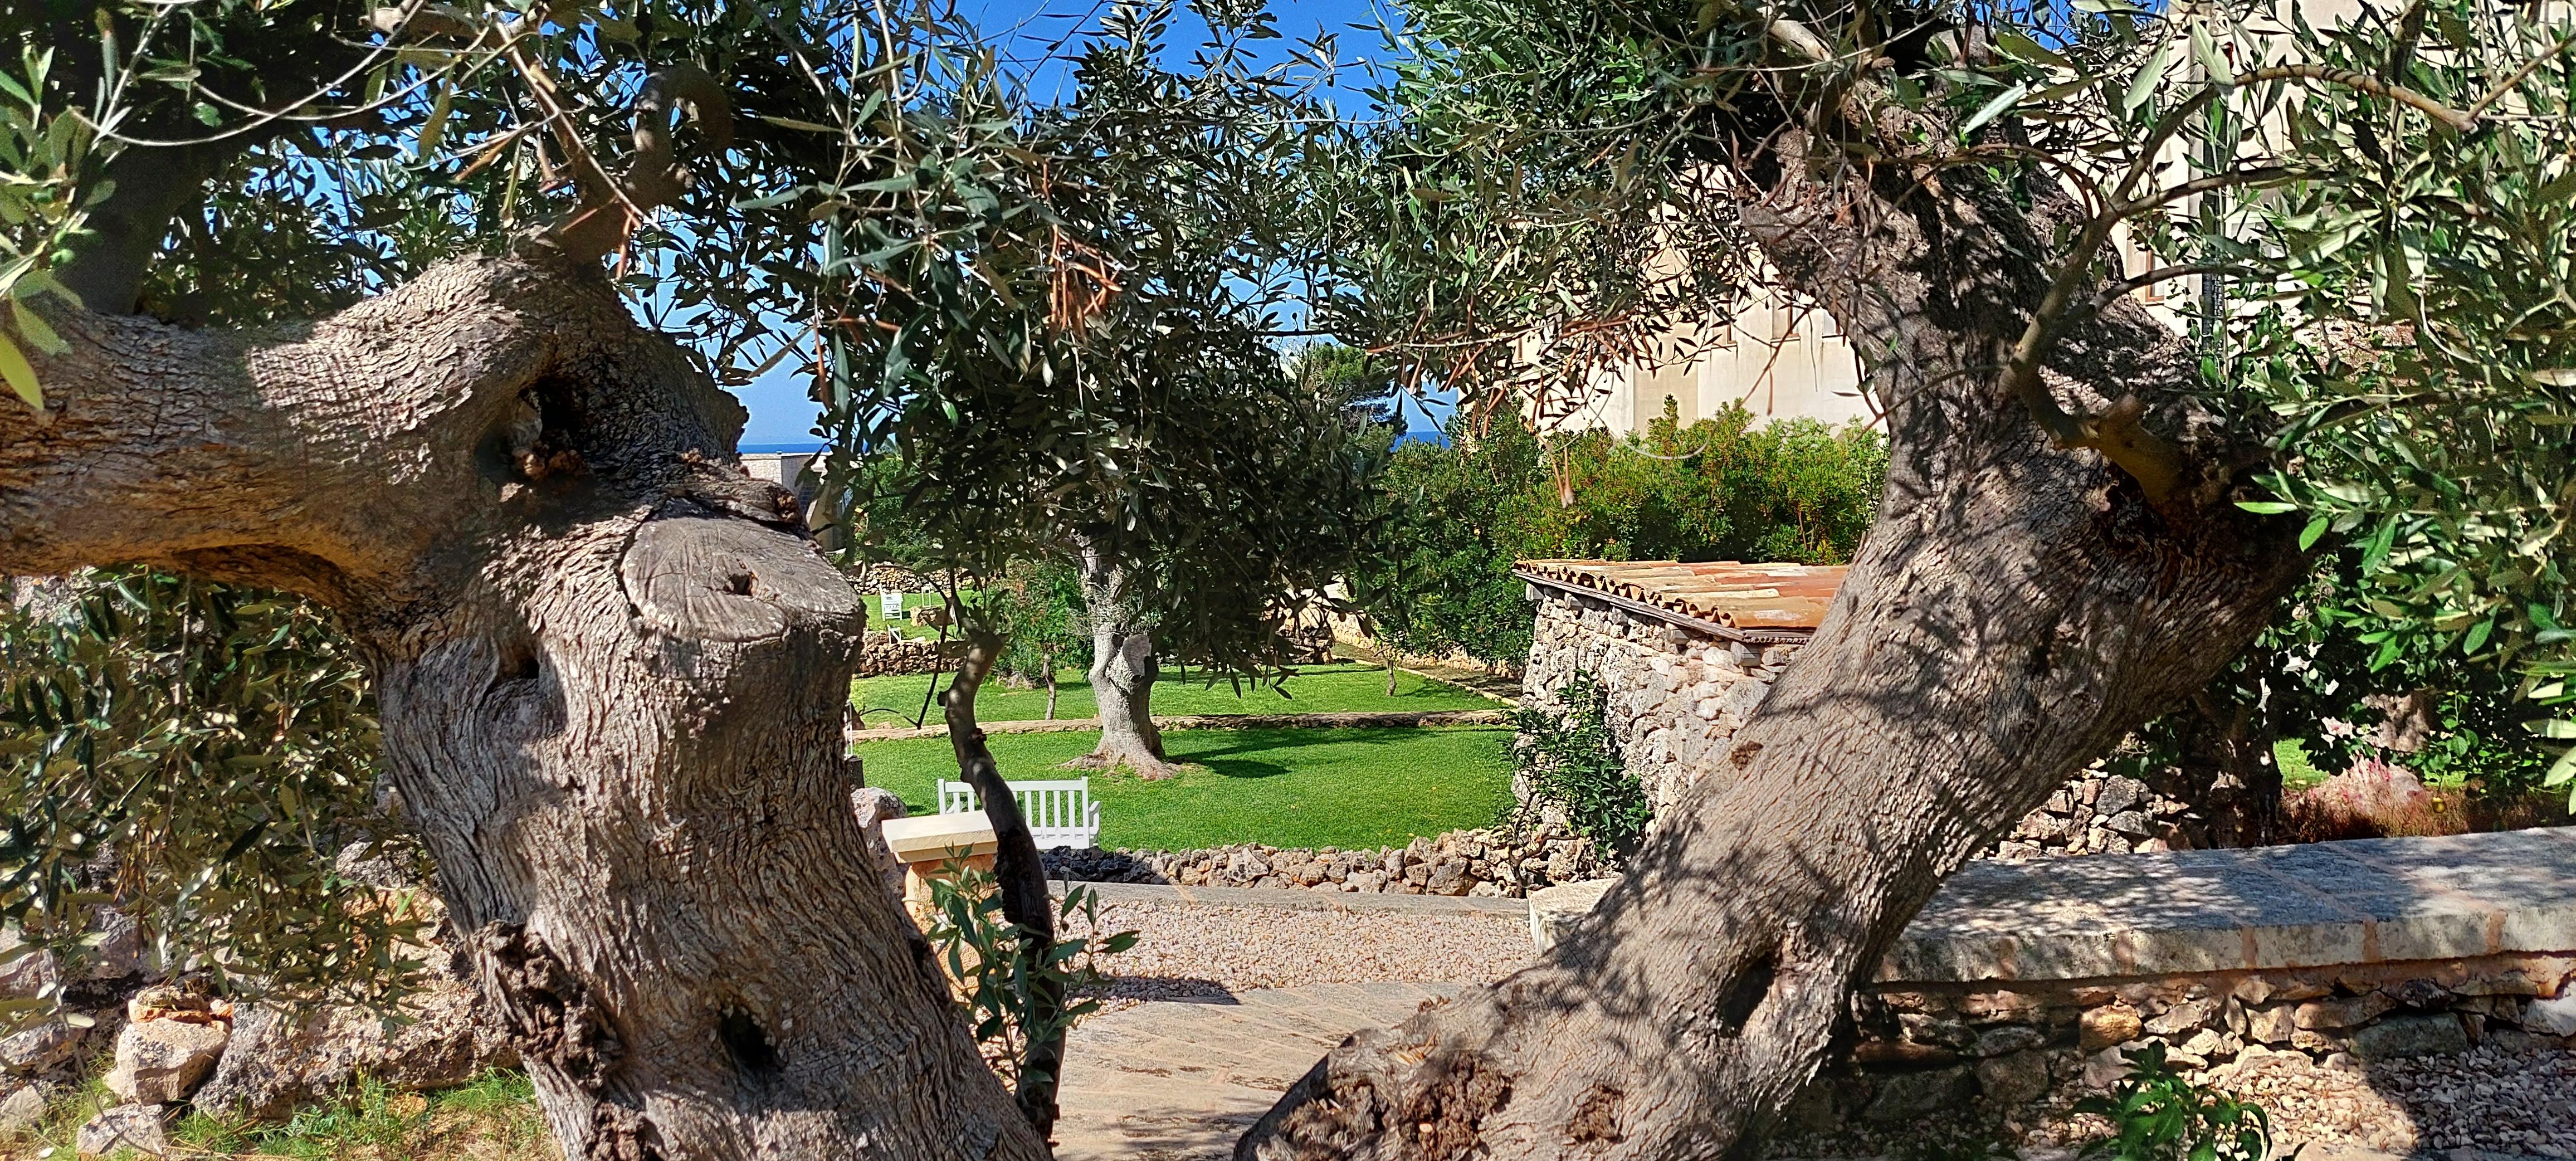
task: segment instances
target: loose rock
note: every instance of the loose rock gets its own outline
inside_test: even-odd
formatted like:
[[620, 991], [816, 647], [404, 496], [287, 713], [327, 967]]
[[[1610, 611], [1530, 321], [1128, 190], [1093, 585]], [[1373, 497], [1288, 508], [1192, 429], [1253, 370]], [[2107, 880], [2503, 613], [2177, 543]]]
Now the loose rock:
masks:
[[334, 1008], [298, 1016], [259, 1006], [246, 1007], [236, 1021], [232, 1048], [225, 1052], [213, 1078], [196, 1095], [195, 1106], [211, 1112], [274, 1120], [287, 1116], [300, 1104], [329, 1099], [362, 1075], [402, 1090], [428, 1090], [462, 1085], [487, 1068], [516, 1065], [516, 1055], [497, 1033], [476, 1017], [476, 1000], [462, 984], [443, 980], [403, 1007], [409, 1022], [391, 1030], [377, 1014], [358, 1008]]
[[128, 1104], [103, 1110], [77, 1131], [76, 1148], [83, 1157], [111, 1155], [122, 1148], [154, 1157], [167, 1155], [169, 1148], [163, 1111], [159, 1106]]
[[156, 1105], [184, 1100], [215, 1068], [228, 1040], [228, 1028], [220, 1021], [195, 1022], [172, 1019], [155, 1019], [128, 1024], [116, 1041], [114, 1066], [104, 1079], [106, 1086], [126, 1101]]

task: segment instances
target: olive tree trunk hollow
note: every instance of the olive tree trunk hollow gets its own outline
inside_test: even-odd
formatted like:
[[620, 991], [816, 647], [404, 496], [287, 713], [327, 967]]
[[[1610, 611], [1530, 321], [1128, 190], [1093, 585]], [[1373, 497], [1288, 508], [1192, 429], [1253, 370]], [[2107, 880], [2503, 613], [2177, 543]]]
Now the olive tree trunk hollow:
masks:
[[1892, 462], [1878, 517], [1828, 615], [1746, 725], [1701, 773], [1695, 797], [1665, 819], [1594, 914], [1532, 967], [1387, 1030], [1362, 1031], [1316, 1065], [1238, 1145], [1246, 1161], [1340, 1158], [1713, 1158], [1755, 1156], [1780, 1110], [1822, 1065], [1850, 994], [1949, 872], [2137, 724], [2201, 688], [2258, 630], [2305, 567], [2292, 524], [2254, 518], [2226, 501], [2251, 439], [2194, 411], [2195, 353], [2163, 324], [2126, 299], [2068, 330], [2048, 363], [2049, 385], [2072, 411], [2135, 395], [2200, 470], [2188, 509], [2151, 506], [2134, 482], [2090, 452], [2058, 449], [1999, 383], [1999, 368], [2050, 277], [2037, 258], [2073, 207], [2043, 189], [2027, 207], [1965, 175], [1836, 171], [1834, 160], [1802, 158], [1793, 132], [1742, 218], [1785, 283], [1818, 299], [1850, 334], [1886, 411]]
[[1073, 762], [1076, 767], [1106, 771], [1129, 770], [1143, 778], [1158, 779], [1172, 776], [1159, 729], [1152, 718], [1151, 692], [1160, 672], [1150, 629], [1143, 625], [1125, 591], [1126, 573], [1093, 548], [1085, 546], [1081, 585], [1093, 636], [1093, 659], [1088, 671], [1103, 732], [1094, 752]]
[[78, 315], [60, 321], [72, 352], [39, 363], [48, 409], [0, 408], [0, 572], [47, 573], [127, 561], [303, 593], [336, 608], [375, 670], [388, 768], [408, 819], [432, 852], [463, 945], [458, 956], [521, 1050], [554, 1133], [571, 1159], [1044, 1158], [1048, 1150], [977, 1055], [926, 944], [866, 865], [839, 731], [864, 613], [852, 587], [812, 549], [790, 495], [743, 475], [732, 455], [744, 413], [664, 338], [638, 330], [599, 271], [536, 249], [516, 258], [456, 260], [318, 325], [252, 334], [179, 330], [142, 319]]

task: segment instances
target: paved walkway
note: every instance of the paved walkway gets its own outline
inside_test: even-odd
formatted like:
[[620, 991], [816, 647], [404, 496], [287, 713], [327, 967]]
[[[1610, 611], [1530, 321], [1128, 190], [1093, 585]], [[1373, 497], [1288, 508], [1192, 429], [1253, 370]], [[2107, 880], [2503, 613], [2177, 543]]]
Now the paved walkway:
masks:
[[1446, 984], [1372, 983], [1245, 991], [1222, 1001], [1147, 1003], [1087, 1020], [1071, 1034], [1055, 1157], [1063, 1161], [1224, 1161], [1238, 1136], [1328, 1050], [1357, 1028], [1398, 1024], [1429, 1001], [1455, 996], [1460, 986]]

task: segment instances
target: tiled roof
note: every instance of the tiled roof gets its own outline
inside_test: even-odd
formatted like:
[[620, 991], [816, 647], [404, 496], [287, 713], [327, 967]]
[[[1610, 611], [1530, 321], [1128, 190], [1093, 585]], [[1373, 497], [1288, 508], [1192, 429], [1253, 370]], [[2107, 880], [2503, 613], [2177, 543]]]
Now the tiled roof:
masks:
[[1516, 571], [1527, 578], [1571, 588], [1588, 589], [1737, 630], [1812, 630], [1819, 624], [1847, 572], [1847, 567], [1772, 563], [1640, 561], [1634, 562], [1553, 559], [1517, 561]]

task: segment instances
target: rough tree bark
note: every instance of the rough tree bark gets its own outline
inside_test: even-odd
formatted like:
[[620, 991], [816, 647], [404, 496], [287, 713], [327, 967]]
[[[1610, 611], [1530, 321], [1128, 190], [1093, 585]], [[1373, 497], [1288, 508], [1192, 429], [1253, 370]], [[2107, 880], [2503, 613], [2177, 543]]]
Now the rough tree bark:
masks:
[[0, 572], [44, 573], [129, 561], [302, 593], [337, 608], [376, 672], [389, 773], [436, 862], [474, 979], [521, 1046], [551, 1127], [572, 1159], [1043, 1158], [1048, 1150], [978, 1058], [923, 940], [873, 877], [850, 806], [840, 730], [864, 614], [853, 590], [810, 546], [790, 494], [742, 475], [732, 455], [744, 413], [665, 339], [638, 330], [597, 268], [535, 250], [517, 258], [457, 260], [323, 323], [254, 334], [186, 331], [135, 318], [78, 315], [59, 322], [73, 352], [39, 363], [49, 408], [0, 407]]
[[1160, 673], [1150, 630], [1139, 624], [1125, 592], [1125, 573], [1102, 554], [1086, 547], [1083, 554], [1082, 589], [1094, 636], [1093, 658], [1088, 673], [1103, 730], [1095, 751], [1073, 763], [1079, 767], [1109, 771], [1125, 768], [1149, 780], [1172, 776], [1160, 733], [1151, 716], [1151, 691]]
[[1887, 411], [1892, 462], [1878, 517], [1826, 619], [1745, 728], [1702, 775], [1696, 800], [1664, 821], [1592, 918], [1533, 967], [1391, 1029], [1362, 1032], [1316, 1065], [1239, 1144], [1240, 1158], [1704, 1158], [1753, 1156], [1780, 1108], [1817, 1070], [1855, 984], [1951, 870], [2135, 725], [2200, 688], [2257, 631], [2305, 566], [2290, 524], [2247, 516], [2227, 502], [2253, 433], [2230, 431], [2194, 409], [2195, 353], [2130, 300], [2067, 329], [2046, 362], [2051, 390], [2080, 415], [2134, 393], [2202, 476], [2161, 506], [2094, 453], [2056, 448], [1997, 374], [2049, 280], [2049, 240], [2075, 209], [2051, 190], [2024, 191], [2032, 208], [1962, 172], [1931, 181], [1893, 166], [1853, 173], [1801, 157], [1798, 132], [1779, 140], [1775, 172], [1753, 174], [1743, 219], [1785, 284], [1814, 296], [1846, 328]]

